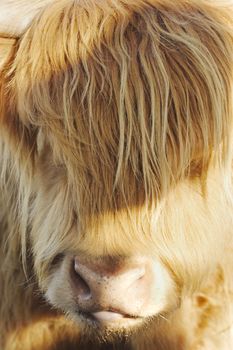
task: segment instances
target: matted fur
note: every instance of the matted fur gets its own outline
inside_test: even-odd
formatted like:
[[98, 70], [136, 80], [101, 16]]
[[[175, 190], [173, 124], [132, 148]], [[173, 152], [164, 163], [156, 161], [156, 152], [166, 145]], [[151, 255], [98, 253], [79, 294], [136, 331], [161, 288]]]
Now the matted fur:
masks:
[[[233, 30], [231, 2], [196, 0], [125, 0], [83, 1], [59, 0], [44, 8], [14, 45], [10, 57], [0, 72], [0, 125], [1, 193], [0, 197], [1, 265], [0, 282], [2, 295], [0, 308], [1, 338], [7, 340], [2, 349], [50, 349], [58, 343], [70, 348], [79, 341], [76, 326], [61, 315], [48, 316], [52, 311], [42, 299], [54, 270], [54, 258], [59, 254], [82, 252], [94, 257], [144, 255], [159, 258], [172, 276], [180, 308], [171, 315], [166, 315], [167, 321], [159, 323], [157, 319], [144, 329], [142, 337], [132, 336], [133, 349], [177, 349], [230, 350], [233, 345], [230, 329], [232, 322], [232, 206], [233, 52]], [[34, 342], [36, 331], [38, 344]], [[191, 317], [194, 324], [188, 324]]]

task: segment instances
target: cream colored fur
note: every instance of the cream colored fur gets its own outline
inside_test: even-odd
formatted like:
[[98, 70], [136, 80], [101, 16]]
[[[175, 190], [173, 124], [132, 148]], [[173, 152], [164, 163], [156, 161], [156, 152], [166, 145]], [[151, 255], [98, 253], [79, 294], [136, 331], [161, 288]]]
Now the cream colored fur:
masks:
[[[1, 51], [0, 92], [0, 293], [0, 349], [7, 350], [97, 349], [91, 342], [92, 335], [81, 328], [59, 309], [60, 300], [55, 311], [44, 298], [53, 279], [61, 286], [64, 282], [59, 265], [54, 262], [59, 254], [84, 253], [94, 257], [146, 255], [159, 260], [167, 270], [174, 284], [174, 305], [168, 313], [162, 312], [129, 336], [129, 342], [125, 344], [125, 335], [105, 337], [116, 342], [115, 348], [142, 350], [231, 350], [233, 346], [232, 274], [233, 222], [232, 164], [233, 148], [233, 39], [232, 2], [200, 0], [93, 0], [83, 1], [59, 0], [45, 6], [19, 38], [8, 43], [4, 38], [0, 43], [0, 48], [10, 46], [10, 50]], [[102, 349], [112, 349], [111, 344], [101, 344]], [[70, 303], [70, 296], [64, 290], [63, 297]]]

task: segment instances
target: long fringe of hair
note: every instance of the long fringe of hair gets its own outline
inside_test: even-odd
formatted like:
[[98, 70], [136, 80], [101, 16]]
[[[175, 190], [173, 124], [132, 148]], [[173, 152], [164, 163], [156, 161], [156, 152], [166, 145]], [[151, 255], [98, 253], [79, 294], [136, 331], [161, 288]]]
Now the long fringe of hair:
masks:
[[[33, 192], [33, 173], [38, 157], [44, 157], [51, 149], [53, 166], [67, 175], [67, 196], [74, 201], [76, 214], [80, 223], [83, 218], [100, 213], [138, 205], [163, 198], [175, 184], [188, 177], [206, 179], [210, 165], [221, 166], [227, 179], [231, 177], [233, 115], [232, 100], [233, 56], [232, 49], [233, 39], [232, 2], [197, 0], [134, 0], [84, 1], [59, 0], [46, 7], [37, 17], [17, 42], [8, 63], [4, 65], [0, 78], [0, 92], [1, 96], [0, 117], [1, 128], [12, 147], [22, 183], [27, 184], [24, 190], [22, 185], [24, 216], [22, 238], [26, 235], [27, 222], [24, 212], [30, 212], [30, 191]], [[28, 180], [22, 180], [22, 167], [27, 172]], [[26, 237], [22, 241], [25, 248]]]

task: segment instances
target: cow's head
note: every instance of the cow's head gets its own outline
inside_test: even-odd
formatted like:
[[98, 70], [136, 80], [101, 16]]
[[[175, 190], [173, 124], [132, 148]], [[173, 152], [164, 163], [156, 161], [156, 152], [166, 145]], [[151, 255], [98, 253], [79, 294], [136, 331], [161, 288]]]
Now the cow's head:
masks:
[[1, 124], [9, 164], [14, 162], [21, 196], [20, 217], [24, 218], [22, 228], [23, 249], [26, 244], [33, 258], [33, 264], [40, 288], [50, 303], [77, 321], [97, 328], [118, 330], [133, 327], [159, 315], [168, 314], [178, 307], [183, 296], [198, 289], [216, 265], [226, 243], [230, 222], [230, 207], [226, 200], [227, 184], [230, 176], [232, 116], [232, 28], [227, 10], [211, 3], [191, 1], [78, 1], [63, 0], [53, 2], [43, 9], [15, 42], [11, 55], [1, 72]]

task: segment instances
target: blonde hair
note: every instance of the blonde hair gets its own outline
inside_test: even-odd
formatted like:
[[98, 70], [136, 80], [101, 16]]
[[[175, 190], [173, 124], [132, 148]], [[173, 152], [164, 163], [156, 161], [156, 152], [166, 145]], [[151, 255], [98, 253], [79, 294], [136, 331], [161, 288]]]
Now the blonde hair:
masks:
[[[69, 209], [68, 198], [73, 201], [80, 226], [92, 216], [125, 208], [139, 207], [144, 203], [157, 202], [166, 196], [170, 189], [186, 178], [199, 178], [205, 182], [210, 164], [224, 169], [224, 176], [230, 183], [232, 154], [232, 81], [233, 59], [232, 54], [233, 32], [230, 3], [224, 5], [215, 1], [195, 0], [167, 1], [161, 0], [81, 1], [59, 0], [49, 6], [36, 18], [16, 44], [9, 61], [1, 72], [1, 100], [8, 102], [2, 104], [0, 114], [1, 122], [5, 127], [5, 134], [15, 153], [13, 158], [17, 160], [22, 202], [21, 219], [23, 246], [26, 245], [27, 216], [30, 211], [30, 197], [34, 190], [32, 184], [34, 166], [38, 155], [43, 158], [47, 151], [40, 148], [45, 142], [53, 154], [53, 164], [60, 173], [67, 177], [64, 202]], [[48, 165], [45, 173], [52, 178]], [[26, 180], [23, 176], [25, 169], [28, 174]]]
[[23, 126], [31, 135], [41, 129], [50, 136], [50, 142], [57, 160], [79, 174], [79, 185], [90, 195], [94, 194], [90, 189], [92, 181], [104, 191], [110, 205], [113, 201], [113, 193], [122, 193], [128, 202], [132, 196], [131, 181], [151, 198], [167, 191], [170, 186], [189, 174], [204, 172], [213, 156], [224, 161], [229, 157], [229, 138], [232, 128], [232, 23], [228, 8], [211, 1], [102, 1], [73, 1], [61, 0], [47, 7], [23, 36], [11, 68], [10, 88], [14, 91], [16, 108]]
[[[12, 52], [0, 73], [0, 125], [1, 131], [0, 148], [1, 166], [0, 173], [1, 213], [0, 223], [5, 225], [0, 242], [5, 251], [0, 259], [4, 280], [4, 302], [0, 308], [5, 324], [12, 324], [12, 319], [21, 319], [23, 314], [30, 313], [29, 301], [33, 303], [33, 286], [27, 289], [28, 297], [19, 293], [15, 285], [22, 285], [24, 278], [20, 260], [22, 256], [30, 274], [36, 272], [36, 280], [45, 291], [53, 260], [59, 253], [72, 249], [96, 256], [142, 253], [144, 244], [147, 252], [163, 262], [169, 270], [182, 300], [182, 289], [197, 290], [202, 280], [206, 280], [209, 266], [212, 270], [221, 261], [225, 283], [223, 292], [215, 284], [210, 295], [220, 295], [217, 305], [230, 304], [231, 282], [230, 260], [224, 250], [226, 243], [233, 244], [228, 231], [232, 226], [232, 185], [233, 57], [233, 29], [232, 2], [197, 0], [55, 0], [40, 13], [13, 47]], [[10, 302], [17, 306], [12, 317]]]

